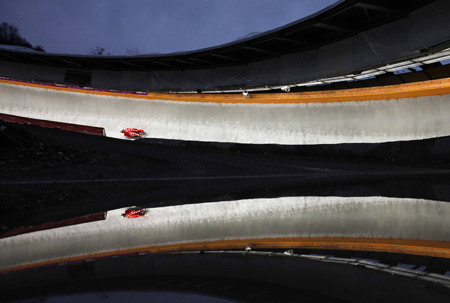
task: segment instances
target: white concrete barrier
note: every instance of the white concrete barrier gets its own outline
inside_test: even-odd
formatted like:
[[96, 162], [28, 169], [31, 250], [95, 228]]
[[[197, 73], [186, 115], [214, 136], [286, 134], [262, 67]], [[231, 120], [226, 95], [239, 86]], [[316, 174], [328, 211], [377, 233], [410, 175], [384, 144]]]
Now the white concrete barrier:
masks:
[[277, 239], [294, 238], [313, 238], [330, 237], [336, 239], [336, 243], [343, 238], [381, 240], [379, 244], [390, 243], [394, 240], [416, 240], [449, 242], [450, 218], [450, 203], [425, 200], [376, 197], [290, 197], [271, 199], [256, 199], [175, 206], [149, 209], [146, 217], [127, 219], [121, 217], [124, 209], [109, 211], [106, 220], [36, 232], [0, 239], [0, 270], [13, 267], [39, 263], [111, 252], [152, 247], [214, 241], [247, 240], [251, 243], [260, 239], [272, 239], [275, 243]]
[[370, 143], [431, 138], [450, 135], [450, 95], [440, 95], [399, 99], [350, 102], [273, 104], [180, 102], [97, 95], [80, 92], [59, 91], [49, 88], [33, 87], [4, 83], [0, 83], [0, 112], [8, 114], [54, 121], [87, 125], [105, 128], [108, 137], [125, 138], [119, 131], [123, 128], [132, 127], [145, 129], [149, 137], [158, 138], [205, 141], [248, 143], [305, 144], [360, 143], [365, 142]]

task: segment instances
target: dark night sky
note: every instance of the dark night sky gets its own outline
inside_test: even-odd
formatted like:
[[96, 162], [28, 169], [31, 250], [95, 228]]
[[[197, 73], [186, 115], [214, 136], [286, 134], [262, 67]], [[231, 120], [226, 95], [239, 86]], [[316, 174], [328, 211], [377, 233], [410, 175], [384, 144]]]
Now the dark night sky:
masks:
[[7, 22], [18, 27], [22, 36], [34, 46], [38, 44], [43, 45], [47, 52], [60, 53], [86, 54], [91, 47], [100, 46], [115, 55], [124, 55], [127, 47], [137, 47], [141, 53], [150, 53], [157, 52], [166, 53], [184, 50], [192, 50], [226, 43], [253, 32], [267, 31], [294, 21], [318, 11], [338, 1], [335, 0], [130, 0], [126, 1], [112, 0], [79, 0], [75, 1], [59, 0], [0, 0], [0, 22]]

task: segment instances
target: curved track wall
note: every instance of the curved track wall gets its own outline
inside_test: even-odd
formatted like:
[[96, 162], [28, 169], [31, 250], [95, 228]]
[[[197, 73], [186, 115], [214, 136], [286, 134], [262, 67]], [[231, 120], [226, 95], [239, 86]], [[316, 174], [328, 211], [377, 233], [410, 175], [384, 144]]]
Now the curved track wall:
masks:
[[287, 94], [272, 94], [262, 95], [265, 99], [251, 98], [249, 103], [242, 95], [219, 99], [214, 95], [210, 96], [202, 94], [202, 99], [192, 95], [170, 94], [134, 95], [50, 87], [7, 81], [0, 81], [2, 96], [0, 100], [0, 112], [32, 118], [87, 125], [104, 128], [108, 136], [120, 138], [124, 138], [120, 128], [135, 127], [145, 129], [149, 137], [156, 138], [225, 142], [252, 143], [305, 144], [381, 142], [420, 139], [450, 135], [450, 121], [447, 114], [450, 110], [449, 94], [450, 80], [436, 80], [417, 84], [409, 84], [385, 88], [353, 90], [312, 94], [289, 94], [289, 99], [285, 99]]
[[134, 219], [125, 219], [120, 216], [126, 209], [119, 209], [108, 212], [106, 220], [19, 235], [14, 237], [0, 239], [0, 272], [17, 269], [87, 258], [148, 251], [152, 253], [185, 250], [203, 250], [244, 249], [248, 244], [257, 249], [274, 248], [308, 248], [382, 251], [443, 257], [450, 257], [450, 237], [447, 232], [450, 227], [450, 203], [415, 199], [401, 199], [378, 197], [360, 197], [352, 198], [330, 197], [290, 197], [288, 198], [243, 200], [186, 205], [148, 209], [147, 216]]

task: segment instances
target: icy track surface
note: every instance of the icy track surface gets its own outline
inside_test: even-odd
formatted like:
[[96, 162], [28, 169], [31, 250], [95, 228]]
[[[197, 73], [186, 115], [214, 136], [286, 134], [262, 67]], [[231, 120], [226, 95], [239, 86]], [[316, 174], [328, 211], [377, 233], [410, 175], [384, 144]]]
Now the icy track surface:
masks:
[[404, 199], [377, 197], [359, 197], [353, 198], [331, 197], [290, 197], [288, 198], [240, 200], [236, 201], [196, 204], [149, 209], [147, 216], [134, 219], [127, 219], [120, 217], [125, 209], [119, 209], [108, 212], [106, 220], [36, 232], [0, 239], [0, 269], [72, 257], [144, 247], [174, 244], [239, 239], [252, 239], [298, 237], [325, 237], [403, 239], [442, 241], [450, 241], [450, 203], [415, 199]]
[[180, 102], [155, 100], [143, 100], [123, 97], [103, 96], [0, 83], [0, 112], [19, 116], [100, 127], [104, 127], [107, 136], [125, 139], [120, 129], [130, 127], [145, 129], [148, 137], [157, 138], [205, 141], [249, 143], [302, 144], [318, 144], [380, 142], [422, 139], [450, 135], [450, 95], [435, 96], [401, 99], [355, 102], [295, 104], [231, 104]]

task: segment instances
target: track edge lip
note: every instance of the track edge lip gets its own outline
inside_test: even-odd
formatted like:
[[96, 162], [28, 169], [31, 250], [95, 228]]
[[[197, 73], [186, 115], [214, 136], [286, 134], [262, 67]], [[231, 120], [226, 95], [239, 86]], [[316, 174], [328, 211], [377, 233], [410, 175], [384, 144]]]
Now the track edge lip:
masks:
[[318, 249], [341, 250], [353, 250], [408, 254], [444, 258], [450, 258], [450, 242], [406, 239], [364, 238], [342, 238], [324, 237], [322, 238], [276, 238], [254, 239], [242, 239], [196, 242], [171, 244], [165, 245], [137, 247], [128, 249], [108, 251], [92, 254], [82, 255], [27, 264], [0, 269], [0, 274], [5, 274], [11, 272], [45, 266], [56, 265], [69, 262], [79, 262], [85, 260], [133, 254], [145, 253], [155, 254], [193, 251], [242, 250], [245, 254], [245, 248], [249, 245], [254, 249]]
[[152, 101], [153, 100], [159, 100], [171, 102], [184, 102], [213, 103], [224, 104], [228, 103], [235, 104], [286, 104], [319, 103], [356, 102], [397, 99], [441, 95], [450, 94], [450, 78], [439, 79], [385, 86], [337, 90], [312, 92], [292, 93], [280, 93], [252, 94], [250, 98], [245, 98], [240, 94], [219, 95], [215, 94], [198, 94], [166, 93], [149, 93], [146, 95], [136, 95], [117, 92], [94, 91], [81, 88], [74, 88], [58, 87], [42, 84], [31, 83], [20, 81], [0, 79], [0, 83], [14, 85], [68, 92], [103, 96], [120, 97]]

